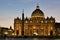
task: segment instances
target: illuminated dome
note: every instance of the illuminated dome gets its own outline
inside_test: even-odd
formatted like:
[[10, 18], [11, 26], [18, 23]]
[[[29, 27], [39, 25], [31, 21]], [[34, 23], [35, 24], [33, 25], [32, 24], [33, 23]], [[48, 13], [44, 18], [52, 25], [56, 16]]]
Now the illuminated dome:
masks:
[[33, 11], [31, 16], [32, 18], [37, 17], [44, 18], [44, 14], [40, 9], [38, 5], [36, 6], [36, 10]]

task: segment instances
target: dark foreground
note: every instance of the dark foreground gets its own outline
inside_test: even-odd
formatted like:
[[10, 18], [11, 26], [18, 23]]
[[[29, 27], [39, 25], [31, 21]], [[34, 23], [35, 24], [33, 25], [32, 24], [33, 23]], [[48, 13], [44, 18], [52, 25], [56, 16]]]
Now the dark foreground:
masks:
[[8, 37], [4, 36], [6, 37], [1, 37], [0, 40], [60, 40], [60, 36], [36, 36], [32, 37], [34, 36], [28, 37], [30, 36], [19, 37], [15, 36], [17, 37]]
[[59, 38], [55, 39], [56, 38], [1, 38], [0, 40], [60, 40]]

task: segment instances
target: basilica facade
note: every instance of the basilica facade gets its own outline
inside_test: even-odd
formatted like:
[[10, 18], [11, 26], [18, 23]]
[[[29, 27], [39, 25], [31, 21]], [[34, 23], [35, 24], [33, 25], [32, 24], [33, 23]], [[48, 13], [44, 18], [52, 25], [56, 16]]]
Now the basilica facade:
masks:
[[[22, 36], [24, 33], [24, 36], [48, 36], [52, 35], [55, 36], [56, 34], [55, 19], [56, 18], [51, 17], [53, 16], [45, 18], [43, 11], [40, 9], [39, 5], [37, 5], [36, 8], [32, 13], [30, 18], [26, 18], [28, 17], [24, 18], [24, 21], [22, 17], [22, 19], [18, 17], [14, 19], [14, 32], [16, 35], [17, 36]], [[23, 12], [23, 14], [24, 14], [24, 13]], [[22, 20], [23, 20], [23, 21], [22, 22]], [[22, 32], [22, 30], [23, 30], [23, 31]], [[22, 33], [23, 33], [23, 34], [22, 35]]]

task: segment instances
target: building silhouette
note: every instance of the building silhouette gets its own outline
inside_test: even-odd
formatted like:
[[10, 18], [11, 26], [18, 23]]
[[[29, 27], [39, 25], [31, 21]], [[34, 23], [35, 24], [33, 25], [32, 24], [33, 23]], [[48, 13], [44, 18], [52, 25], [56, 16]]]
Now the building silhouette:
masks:
[[55, 22], [55, 17], [54, 19], [51, 15], [50, 19], [48, 16], [46, 19], [43, 12], [40, 8], [38, 4], [36, 7], [36, 8], [32, 13], [30, 18], [26, 18], [28, 17], [24, 18], [24, 11], [22, 14], [22, 19], [18, 17], [14, 19], [14, 32], [16, 36], [52, 36], [50, 35], [55, 36], [56, 35], [56, 31]]
[[[13, 33], [13, 29], [11, 27], [10, 28], [0, 27], [0, 39], [1, 37], [10, 37], [10, 36], [14, 36], [12, 34]], [[11, 28], [11, 29], [10, 28]]]

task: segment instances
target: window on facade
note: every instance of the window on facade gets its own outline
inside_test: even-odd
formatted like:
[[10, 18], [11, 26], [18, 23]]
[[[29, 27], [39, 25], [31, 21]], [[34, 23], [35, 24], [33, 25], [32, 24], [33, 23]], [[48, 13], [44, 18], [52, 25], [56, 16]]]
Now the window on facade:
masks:
[[48, 32], [49, 37], [50, 36], [50, 32]]
[[28, 26], [26, 26], [25, 29], [28, 29]]
[[53, 29], [51, 26], [51, 31]]
[[38, 19], [37, 22], [38, 24]]
[[34, 29], [37, 27], [33, 26], [33, 30]]
[[25, 22], [28, 23], [28, 21]]
[[41, 27], [42, 30], [45, 28]]
[[7, 32], [3, 33], [7, 35], [9, 33]]
[[44, 22], [47, 23], [47, 21]]
[[43, 23], [43, 21], [40, 22]]
[[51, 24], [53, 22], [51, 19]]
[[32, 21], [29, 22], [32, 23]]

